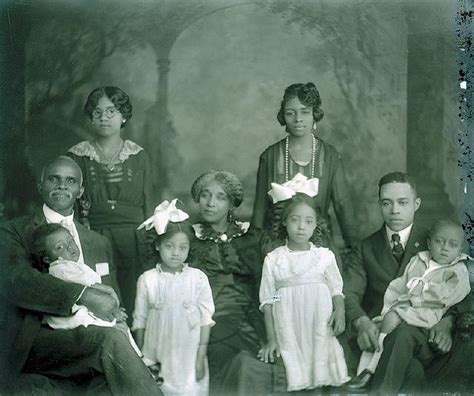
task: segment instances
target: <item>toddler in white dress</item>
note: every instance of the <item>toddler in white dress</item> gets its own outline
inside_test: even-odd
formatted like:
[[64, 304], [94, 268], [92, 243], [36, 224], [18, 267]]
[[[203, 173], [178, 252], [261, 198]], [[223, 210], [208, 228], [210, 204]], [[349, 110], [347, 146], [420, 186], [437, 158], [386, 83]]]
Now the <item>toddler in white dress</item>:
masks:
[[297, 193], [288, 202], [283, 212], [282, 221], [287, 233], [287, 244], [277, 248], [267, 255], [264, 263], [260, 291], [261, 308], [264, 312], [268, 343], [259, 351], [259, 358], [265, 362], [274, 362], [274, 356], [281, 356], [286, 370], [288, 392], [325, 386], [337, 386], [349, 381], [343, 350], [336, 337], [345, 330], [345, 315], [342, 291], [342, 279], [337, 266], [334, 254], [328, 249], [316, 246], [310, 241], [317, 228], [317, 215], [307, 194]]
[[189, 267], [185, 262], [189, 252], [192, 229], [185, 221], [188, 217], [186, 213], [176, 208], [176, 199], [171, 202], [165, 201], [155, 209], [155, 214], [141, 225], [149, 229], [154, 228], [157, 235], [156, 247], [160, 256], [160, 261], [155, 268], [145, 272], [138, 278], [135, 308], [133, 316], [133, 326], [138, 344], [141, 348], [147, 365], [152, 365], [159, 360], [161, 364], [161, 374], [164, 379], [162, 390], [165, 395], [207, 396], [209, 389], [209, 378], [207, 360], [207, 348], [211, 326], [215, 324], [213, 320], [214, 306], [211, 290], [207, 276], [198, 269]]

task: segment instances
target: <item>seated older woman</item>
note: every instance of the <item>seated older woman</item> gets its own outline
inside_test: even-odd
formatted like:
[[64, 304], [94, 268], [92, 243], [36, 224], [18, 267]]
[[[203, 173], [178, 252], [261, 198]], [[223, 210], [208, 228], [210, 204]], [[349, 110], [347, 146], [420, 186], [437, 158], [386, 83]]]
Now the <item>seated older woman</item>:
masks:
[[209, 279], [216, 308], [214, 317], [216, 324], [211, 331], [208, 352], [210, 371], [211, 392], [216, 392], [223, 383], [227, 366], [240, 351], [246, 351], [255, 357], [262, 343], [260, 334], [264, 334], [263, 318], [258, 309], [258, 288], [263, 258], [260, 253], [260, 232], [249, 228], [249, 223], [234, 220], [234, 211], [243, 201], [243, 188], [237, 177], [230, 172], [220, 171], [209, 171], [198, 177], [192, 187], [191, 193], [194, 200], [199, 206], [199, 212], [202, 222], [193, 225], [196, 237], [192, 244], [189, 260], [189, 264], [204, 271]]

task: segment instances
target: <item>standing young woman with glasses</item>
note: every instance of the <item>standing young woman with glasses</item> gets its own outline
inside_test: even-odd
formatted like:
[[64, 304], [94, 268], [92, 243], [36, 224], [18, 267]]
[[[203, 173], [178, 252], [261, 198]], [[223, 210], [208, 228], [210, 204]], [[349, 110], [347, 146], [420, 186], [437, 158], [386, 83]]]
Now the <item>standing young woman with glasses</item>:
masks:
[[93, 138], [79, 143], [69, 149], [68, 153], [79, 165], [83, 171], [85, 192], [80, 202], [80, 213], [82, 220], [89, 223], [90, 228], [101, 233], [109, 238], [112, 244], [118, 282], [124, 306], [131, 320], [135, 299], [137, 279], [144, 270], [146, 252], [145, 243], [145, 233], [136, 229], [153, 211], [153, 198], [149, 159], [142, 147], [130, 140], [121, 138], [121, 130], [132, 116], [132, 107], [128, 95], [118, 87], [106, 86], [94, 89], [89, 95], [84, 108], [84, 112], [92, 122]]

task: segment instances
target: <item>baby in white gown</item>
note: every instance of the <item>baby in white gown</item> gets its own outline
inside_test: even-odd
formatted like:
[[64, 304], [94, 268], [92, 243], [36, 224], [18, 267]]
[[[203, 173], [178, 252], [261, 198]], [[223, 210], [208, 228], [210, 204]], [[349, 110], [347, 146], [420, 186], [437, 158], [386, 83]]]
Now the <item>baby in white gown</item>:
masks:
[[[37, 254], [43, 263], [47, 265], [49, 274], [65, 281], [81, 284], [85, 286], [96, 288], [109, 294], [117, 298], [116, 293], [110, 286], [101, 284], [101, 276], [95, 271], [87, 265], [78, 261], [80, 256], [80, 251], [69, 230], [58, 224], [53, 223], [41, 225], [35, 230], [34, 235]], [[114, 315], [117, 318], [112, 321], [103, 320], [97, 317], [83, 305], [74, 305], [72, 311], [72, 315], [64, 317], [59, 316], [45, 315], [44, 320], [51, 328], [59, 330], [73, 329], [82, 326], [87, 327], [91, 325], [106, 327], [116, 327], [125, 332], [128, 337], [131, 344], [141, 357], [141, 353], [132, 337], [129, 329], [125, 323], [127, 316], [123, 309], [118, 307]], [[117, 305], [120, 303], [117, 299]]]

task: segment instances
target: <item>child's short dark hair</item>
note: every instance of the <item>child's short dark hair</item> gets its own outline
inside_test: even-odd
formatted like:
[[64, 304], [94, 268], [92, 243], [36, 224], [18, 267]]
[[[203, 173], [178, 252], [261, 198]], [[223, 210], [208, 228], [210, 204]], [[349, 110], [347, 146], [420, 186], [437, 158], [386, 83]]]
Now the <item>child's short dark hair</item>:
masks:
[[463, 228], [461, 224], [457, 221], [448, 218], [444, 218], [444, 219], [437, 220], [431, 227], [429, 231], [429, 238], [432, 238], [435, 232], [441, 228], [444, 227], [448, 226], [449, 227], [458, 228], [461, 233], [463, 234]]
[[310, 241], [314, 243], [317, 246], [323, 246], [323, 227], [324, 219], [319, 215], [319, 211], [314, 206], [314, 200], [306, 194], [298, 193], [291, 198], [291, 199], [275, 204], [273, 213], [274, 217], [274, 223], [273, 236], [279, 239], [286, 239], [288, 235], [284, 224], [294, 207], [301, 204], [305, 204], [314, 210], [316, 218], [316, 226]]
[[43, 262], [43, 259], [46, 255], [46, 238], [51, 235], [59, 231], [64, 230], [69, 232], [66, 228], [59, 224], [55, 223], [46, 223], [48, 224], [43, 224], [34, 229], [32, 236], [33, 242], [33, 250], [32, 252], [38, 262]]

